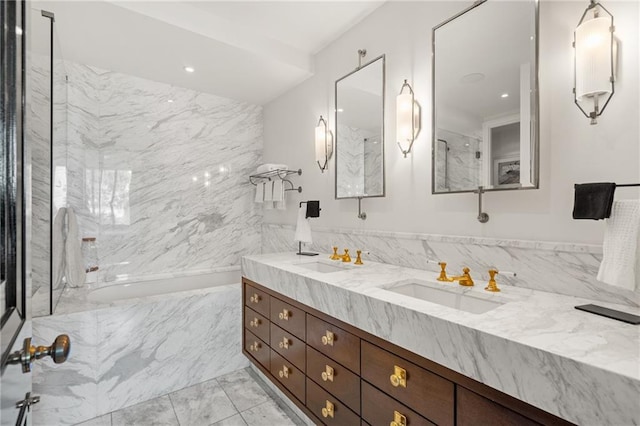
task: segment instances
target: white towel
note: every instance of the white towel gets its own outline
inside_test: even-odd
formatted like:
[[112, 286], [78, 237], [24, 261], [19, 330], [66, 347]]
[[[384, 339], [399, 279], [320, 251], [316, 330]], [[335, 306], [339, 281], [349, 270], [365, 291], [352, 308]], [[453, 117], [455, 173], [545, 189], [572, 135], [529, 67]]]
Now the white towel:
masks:
[[272, 200], [275, 202], [279, 202], [283, 201], [284, 197], [284, 182], [280, 179], [274, 179], [273, 183]]
[[65, 270], [65, 225], [67, 213], [67, 209], [63, 207], [56, 212], [52, 228], [52, 245], [51, 249], [52, 265], [52, 288], [57, 289], [63, 278]]
[[66, 263], [65, 272], [67, 283], [70, 287], [80, 287], [85, 283], [86, 273], [82, 255], [81, 240], [79, 233], [79, 229], [75, 213], [71, 207], [67, 207], [67, 211], [68, 229], [65, 246], [66, 258]]
[[603, 259], [598, 273], [597, 280], [615, 286], [623, 287], [629, 290], [640, 290], [640, 247], [640, 200], [622, 200], [614, 202], [610, 218], [605, 221], [605, 233], [603, 247]]
[[264, 200], [265, 202], [269, 202], [274, 201], [273, 198], [273, 181], [267, 181], [265, 182], [264, 195]]
[[295, 233], [294, 238], [295, 241], [305, 243], [312, 243], [312, 238], [310, 225], [309, 221], [306, 217], [306, 205], [304, 205], [299, 208]]
[[286, 170], [288, 169], [287, 165], [283, 164], [267, 163], [257, 166], [256, 173], [262, 173], [275, 170]]
[[254, 201], [257, 203], [263, 203], [264, 199], [264, 186], [265, 188], [264, 182], [258, 182], [256, 185], [256, 189]]

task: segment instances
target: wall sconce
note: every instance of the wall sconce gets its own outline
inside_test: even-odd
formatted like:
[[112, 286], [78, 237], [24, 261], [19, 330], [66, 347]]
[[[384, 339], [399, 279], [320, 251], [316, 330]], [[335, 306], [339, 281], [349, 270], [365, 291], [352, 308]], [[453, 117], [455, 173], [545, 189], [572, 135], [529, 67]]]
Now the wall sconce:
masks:
[[[591, 125], [597, 124], [597, 118], [602, 114], [614, 93], [617, 55], [617, 43], [614, 37], [615, 29], [611, 13], [595, 0], [591, 0], [589, 5], [584, 12], [574, 33], [574, 102], [587, 118], [591, 118]], [[593, 18], [588, 17], [592, 12]], [[592, 110], [588, 112], [584, 109]]]
[[328, 162], [332, 155], [333, 151], [333, 143], [331, 131], [328, 129], [326, 120], [321, 115], [315, 130], [315, 153], [316, 161], [322, 173], [328, 168]]
[[[396, 127], [397, 143], [405, 158], [411, 151], [414, 142], [420, 130], [420, 107], [418, 103], [415, 99], [414, 92], [405, 78], [396, 102]], [[408, 144], [408, 148], [405, 150], [402, 144]]]

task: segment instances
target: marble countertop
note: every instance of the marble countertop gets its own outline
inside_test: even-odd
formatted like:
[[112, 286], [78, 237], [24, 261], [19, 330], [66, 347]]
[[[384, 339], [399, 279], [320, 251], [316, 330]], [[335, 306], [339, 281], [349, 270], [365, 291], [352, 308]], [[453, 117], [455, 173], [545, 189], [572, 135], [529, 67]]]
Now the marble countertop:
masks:
[[[301, 257], [291, 253], [244, 256], [242, 260], [243, 276], [334, 317], [542, 409], [578, 424], [640, 425], [640, 327], [576, 310], [575, 305], [594, 303], [640, 315], [640, 309], [499, 284], [501, 293], [489, 293], [483, 290], [487, 282], [476, 281], [476, 286], [463, 288], [455, 284], [437, 282], [432, 272], [372, 262], [359, 266], [330, 261], [325, 253], [315, 257]], [[498, 307], [482, 314], [474, 314], [387, 291], [414, 280], [428, 281], [427, 285], [503, 303]], [[327, 273], [308, 270], [302, 263], [319, 262], [341, 266], [343, 270]]]

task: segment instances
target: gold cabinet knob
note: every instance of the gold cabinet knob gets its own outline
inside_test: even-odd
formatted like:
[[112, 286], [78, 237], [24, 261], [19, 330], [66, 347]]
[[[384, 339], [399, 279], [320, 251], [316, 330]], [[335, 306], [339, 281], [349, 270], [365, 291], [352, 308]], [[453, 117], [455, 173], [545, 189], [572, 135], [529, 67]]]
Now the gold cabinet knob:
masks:
[[390, 426], [405, 426], [407, 425], [407, 421], [406, 416], [402, 415], [399, 411], [394, 411], [394, 420], [390, 422]]
[[284, 337], [283, 336], [283, 340], [280, 342], [279, 343], [279, 347], [283, 349], [288, 349], [291, 343], [291, 342], [288, 338]]
[[282, 378], [288, 378], [291, 371], [286, 365], [278, 372], [279, 377]]
[[335, 339], [335, 334], [327, 330], [325, 334], [321, 337], [321, 341], [323, 345], [328, 346], [326, 345], [332, 346]]
[[400, 367], [394, 365], [394, 372], [395, 373], [390, 376], [390, 381], [393, 387], [405, 387], [406, 389], [407, 381], [407, 377], [406, 370]]
[[260, 296], [256, 293], [254, 293], [250, 298], [250, 302], [258, 304], [260, 300]]
[[258, 352], [261, 347], [260, 343], [258, 342], [254, 342], [254, 343], [250, 345], [249, 349], [251, 350], [249, 351]]
[[291, 315], [291, 312], [286, 309], [282, 309], [284, 310], [280, 313], [279, 314], [279, 319], [281, 320], [285, 320], [289, 321], [288, 320]]
[[334, 405], [330, 401], [326, 400], [325, 408], [324, 406], [321, 411], [323, 417], [326, 418], [331, 417], [329, 418], [334, 418], [334, 414], [335, 410]]
[[250, 326], [256, 328], [261, 324], [261, 320], [257, 318], [254, 318], [254, 319], [250, 321]]
[[325, 366], [325, 371], [321, 372], [321, 377], [324, 382], [329, 381], [333, 382], [334, 376], [334, 369], [328, 365]]

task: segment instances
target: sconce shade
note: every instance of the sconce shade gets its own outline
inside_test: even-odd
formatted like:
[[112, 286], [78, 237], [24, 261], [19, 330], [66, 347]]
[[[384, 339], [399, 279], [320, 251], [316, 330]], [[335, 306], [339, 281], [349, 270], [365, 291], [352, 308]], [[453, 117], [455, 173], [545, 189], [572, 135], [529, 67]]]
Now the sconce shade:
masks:
[[[405, 79], [401, 89], [396, 99], [396, 139], [399, 147], [405, 158], [412, 148], [414, 142], [420, 130], [420, 106], [415, 100], [414, 91]], [[406, 150], [402, 145], [407, 145]], [[405, 87], [407, 90], [405, 93]]]
[[315, 128], [315, 158], [318, 165], [322, 172], [327, 169], [328, 161], [332, 154], [333, 150], [332, 137], [331, 133], [327, 128], [327, 123], [321, 115], [317, 125]]
[[601, 115], [614, 93], [614, 88], [617, 54], [617, 43], [614, 37], [615, 28], [613, 22], [613, 17], [601, 4], [591, 0], [580, 21], [574, 33], [574, 101], [585, 116], [591, 119], [591, 124], [597, 124], [597, 117]]

